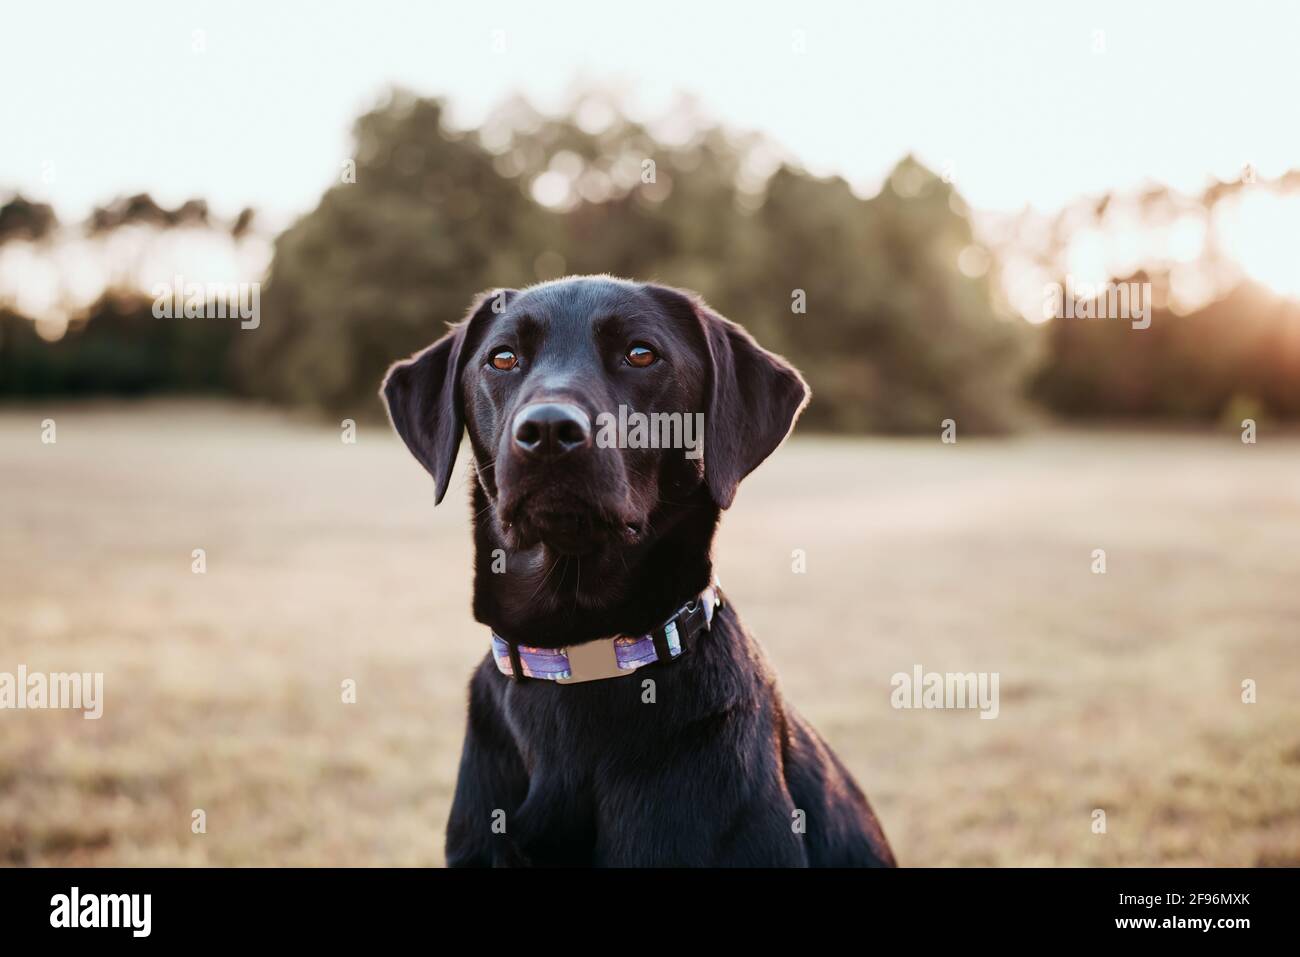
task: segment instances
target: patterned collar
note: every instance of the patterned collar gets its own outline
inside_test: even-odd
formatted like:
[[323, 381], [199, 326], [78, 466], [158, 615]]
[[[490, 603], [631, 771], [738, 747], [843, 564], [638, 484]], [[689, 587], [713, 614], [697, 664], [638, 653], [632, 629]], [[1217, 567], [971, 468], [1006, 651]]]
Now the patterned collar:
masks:
[[569, 684], [625, 676], [648, 664], [677, 658], [689, 644], [710, 628], [715, 611], [723, 603], [720, 589], [716, 580], [696, 598], [685, 604], [660, 626], [651, 632], [640, 636], [614, 636], [564, 648], [543, 648], [511, 643], [493, 631], [491, 641], [493, 658], [500, 672], [512, 678], [520, 673], [523, 677]]

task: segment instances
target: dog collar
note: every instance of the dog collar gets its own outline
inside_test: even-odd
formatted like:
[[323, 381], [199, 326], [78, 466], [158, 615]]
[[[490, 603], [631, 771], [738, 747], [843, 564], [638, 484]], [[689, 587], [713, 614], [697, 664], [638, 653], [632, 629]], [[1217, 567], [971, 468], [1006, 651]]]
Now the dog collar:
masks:
[[710, 628], [715, 611], [723, 602], [716, 580], [698, 596], [682, 606], [661, 625], [649, 633], [638, 636], [614, 636], [563, 648], [542, 648], [508, 642], [493, 630], [491, 639], [492, 655], [499, 671], [514, 679], [516, 675], [568, 684], [625, 676], [648, 664], [675, 659], [682, 654], [685, 647]]

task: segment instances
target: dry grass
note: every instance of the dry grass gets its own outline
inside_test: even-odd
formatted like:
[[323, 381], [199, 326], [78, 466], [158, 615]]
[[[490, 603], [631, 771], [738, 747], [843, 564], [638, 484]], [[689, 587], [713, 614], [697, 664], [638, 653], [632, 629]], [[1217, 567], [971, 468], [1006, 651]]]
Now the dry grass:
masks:
[[[1269, 439], [1245, 448], [1233, 436], [1050, 432], [1005, 442], [794, 440], [748, 481], [719, 538], [719, 572], [730, 596], [778, 664], [787, 692], [839, 750], [873, 799], [902, 862], [915, 865], [1300, 864], [1300, 550], [1300, 439]], [[19, 864], [438, 864], [462, 731], [465, 679], [485, 648], [485, 631], [470, 619], [468, 518], [457, 493], [435, 512], [430, 482], [384, 428], [363, 426], [357, 446], [342, 445], [336, 430], [223, 404], [13, 408], [0, 413], [3, 498], [0, 502], [0, 671], [105, 671], [106, 715], [97, 723], [66, 712], [0, 712], [0, 862]], [[918, 663], [937, 671], [999, 671], [1002, 716], [989, 722], [970, 712], [892, 711], [889, 677]], [[58, 444], [41, 445], [39, 421], [57, 419]], [[1109, 574], [1090, 573], [1092, 548], [1107, 549]], [[807, 549], [808, 574], [790, 574], [791, 549]], [[1259, 681], [1258, 704], [1240, 703], [1241, 679]], [[191, 574], [191, 549], [207, 549], [208, 574]], [[342, 679], [357, 679], [359, 703], [340, 703]], [[191, 809], [207, 811], [208, 833], [190, 834]], [[1092, 835], [1090, 812], [1107, 810], [1108, 834]]]

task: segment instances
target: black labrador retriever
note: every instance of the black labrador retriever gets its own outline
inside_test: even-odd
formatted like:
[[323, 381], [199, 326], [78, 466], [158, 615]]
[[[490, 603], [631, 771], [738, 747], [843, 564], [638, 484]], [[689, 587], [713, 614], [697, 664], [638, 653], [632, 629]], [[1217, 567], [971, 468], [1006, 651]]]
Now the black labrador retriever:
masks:
[[450, 332], [424, 351], [392, 367], [382, 388], [393, 426], [435, 480], [438, 503], [447, 489], [463, 431], [468, 431], [473, 456], [474, 616], [492, 629], [492, 649], [472, 677], [467, 730], [446, 840], [448, 865], [893, 866], [893, 856], [863, 792], [817, 732], [782, 698], [771, 666], [712, 580], [711, 543], [721, 510], [731, 505], [739, 482], [781, 444], [810, 395], [799, 373], [692, 295], [665, 287], [601, 277], [579, 277], [485, 294]]

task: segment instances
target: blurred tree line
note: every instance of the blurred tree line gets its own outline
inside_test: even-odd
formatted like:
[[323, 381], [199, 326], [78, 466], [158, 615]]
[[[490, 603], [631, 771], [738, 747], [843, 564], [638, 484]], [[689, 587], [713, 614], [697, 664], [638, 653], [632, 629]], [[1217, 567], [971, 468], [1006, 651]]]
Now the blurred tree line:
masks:
[[779, 162], [761, 181], [750, 168], [763, 158], [763, 141], [704, 125], [670, 145], [612, 111], [603, 126], [537, 116], [521, 103], [509, 104], [478, 136], [447, 131], [441, 102], [399, 94], [356, 126], [355, 182], [341, 182], [326, 193], [318, 206], [279, 237], [265, 302], [266, 330], [239, 343], [240, 376], [254, 394], [346, 412], [368, 404], [389, 362], [426, 344], [463, 313], [475, 292], [496, 286], [521, 286], [563, 274], [605, 272], [691, 288], [800, 367], [814, 388], [808, 424], [834, 430], [930, 431], [949, 415], [975, 430], [999, 430], [1014, 424], [1028, 352], [1023, 324], [995, 311], [990, 272], [970, 278], [957, 268], [960, 252], [974, 243], [968, 218], [954, 189], [909, 159], [895, 170], [889, 187], [872, 200], [859, 199], [841, 179], [819, 179]]
[[88, 394], [140, 395], [159, 392], [202, 393], [226, 392], [232, 390], [232, 357], [240, 329], [236, 322], [159, 320], [153, 317], [151, 300], [107, 295], [94, 304], [75, 330], [53, 342], [45, 341], [30, 318], [0, 308], [0, 395], [33, 396]]
[[[132, 254], [118, 247], [99, 293], [87, 305], [71, 307], [55, 298], [60, 320], [52, 337], [42, 331], [49, 317], [25, 315], [13, 302], [0, 301], [0, 395], [31, 396], [94, 394], [139, 395], [161, 392], [227, 393], [237, 389], [234, 359], [239, 324], [229, 321], [155, 319], [152, 298], [117, 273], [131, 273], [140, 266]], [[254, 212], [246, 208], [229, 224], [217, 224], [203, 200], [190, 200], [170, 209], [157, 204], [147, 193], [122, 198], [94, 210], [76, 232], [80, 238], [100, 239], [111, 243], [128, 230], [167, 231], [181, 227], [209, 231], [225, 229], [237, 240], [252, 228]], [[0, 257], [23, 244], [29, 254], [18, 263], [19, 283], [28, 278], [23, 274], [45, 264], [41, 256], [54, 250], [61, 237], [60, 225], [51, 206], [17, 196], [0, 206]]]
[[1227, 295], [1185, 315], [1178, 315], [1167, 305], [1167, 278], [1139, 273], [1123, 281], [1153, 282], [1157, 307], [1152, 310], [1150, 327], [1135, 333], [1126, 321], [1057, 319], [1048, 324], [1046, 359], [1031, 379], [1030, 394], [1053, 410], [1070, 417], [1153, 417], [1200, 421], [1220, 419], [1238, 423], [1242, 417], [1300, 418], [1300, 304], [1278, 296], [1254, 282], [1240, 282]]
[[[43, 341], [26, 317], [0, 308], [0, 392], [13, 394], [211, 390], [356, 416], [382, 414], [375, 392], [388, 364], [436, 339], [481, 290], [580, 273], [608, 273], [691, 288], [801, 368], [815, 391], [805, 424], [833, 431], [931, 432], [951, 416], [967, 431], [1004, 431], [1022, 419], [1026, 395], [1063, 414], [1216, 417], [1245, 399], [1278, 416], [1300, 415], [1293, 335], [1297, 325], [1294, 307], [1250, 287], [1187, 317], [1157, 310], [1151, 328], [1135, 334], [1126, 323], [1056, 320], [1036, 329], [1013, 313], [1001, 294], [996, 260], [973, 236], [970, 213], [955, 188], [909, 157], [899, 162], [876, 197], [861, 199], [842, 179], [812, 177], [758, 136], [738, 134], [692, 118], [668, 134], [631, 121], [599, 101], [559, 118], [540, 116], [520, 100], [506, 104], [476, 131], [450, 129], [442, 101], [396, 92], [355, 124], [355, 153], [318, 205], [277, 237], [257, 330], [242, 331], [235, 322], [160, 320], [120, 290], [101, 298], [56, 342]], [[135, 196], [95, 213], [86, 229], [105, 231], [141, 221], [160, 229], [209, 219], [205, 204], [193, 202], [171, 211]], [[50, 209], [18, 199], [0, 208], [0, 255], [6, 241], [40, 242], [57, 227]], [[249, 229], [250, 212], [229, 227], [233, 235]]]

